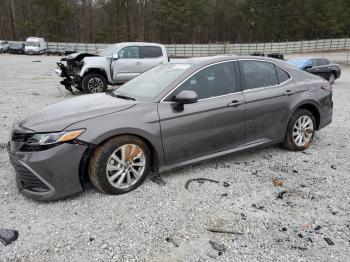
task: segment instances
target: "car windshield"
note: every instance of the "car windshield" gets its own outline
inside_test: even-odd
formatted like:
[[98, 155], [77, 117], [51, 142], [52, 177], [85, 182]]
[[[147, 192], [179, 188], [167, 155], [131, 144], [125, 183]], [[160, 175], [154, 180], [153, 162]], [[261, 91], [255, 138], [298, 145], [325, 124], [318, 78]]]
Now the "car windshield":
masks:
[[25, 45], [28, 47], [30, 46], [33, 47], [37, 47], [38, 46], [38, 42], [31, 42], [27, 41]]
[[308, 64], [310, 64], [310, 59], [306, 58], [295, 58], [297, 59], [292, 59], [288, 61], [288, 63], [295, 66], [299, 68], [303, 68], [304, 67]]
[[155, 98], [163, 91], [177, 78], [188, 69], [192, 66], [189, 64], [168, 64], [166, 65], [161, 65], [149, 70], [128, 82], [113, 92], [113, 95], [117, 96], [121, 96], [128, 97], [138, 100], [149, 102]]
[[101, 56], [108, 57], [112, 57], [113, 54], [117, 48], [117, 45], [113, 44], [115, 45], [111, 45], [105, 49], [100, 53]]

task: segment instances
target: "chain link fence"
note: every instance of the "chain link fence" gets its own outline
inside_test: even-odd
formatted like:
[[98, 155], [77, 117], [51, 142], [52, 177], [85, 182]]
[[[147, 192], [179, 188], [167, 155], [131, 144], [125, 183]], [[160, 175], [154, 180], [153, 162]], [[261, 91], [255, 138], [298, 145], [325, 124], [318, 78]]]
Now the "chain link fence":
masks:
[[[165, 44], [170, 57], [192, 57], [209, 56], [225, 54], [247, 55], [255, 53], [262, 53], [266, 54], [275, 53], [289, 54], [294, 53], [317, 52], [328, 51], [343, 50], [350, 49], [350, 38], [341, 38], [339, 39], [323, 39], [319, 40], [303, 41], [260, 43], [236, 44], [227, 43], [203, 44]], [[106, 48], [110, 44], [77, 43], [49, 42], [47, 51], [53, 53], [63, 53], [67, 46], [72, 46], [76, 47], [78, 52], [82, 52], [95, 53]], [[21, 42], [16, 42], [10, 41], [10, 43], [19, 43]]]

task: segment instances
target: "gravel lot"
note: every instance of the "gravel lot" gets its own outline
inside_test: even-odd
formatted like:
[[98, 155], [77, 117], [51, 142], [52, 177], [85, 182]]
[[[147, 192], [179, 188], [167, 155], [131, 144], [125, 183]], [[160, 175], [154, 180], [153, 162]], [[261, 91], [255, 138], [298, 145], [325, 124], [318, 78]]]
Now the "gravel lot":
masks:
[[[25, 198], [16, 190], [14, 174], [5, 149], [12, 123], [52, 102], [73, 96], [58, 85], [58, 79], [52, 72], [58, 57], [0, 55], [0, 208], [0, 228], [11, 228], [19, 231], [18, 241], [6, 247], [0, 243], [0, 261], [203, 261], [348, 261], [350, 254], [350, 76], [350, 67], [344, 67], [342, 78], [336, 82], [334, 96], [335, 105], [333, 123], [316, 134], [315, 140], [309, 151], [297, 153], [286, 151], [278, 146], [241, 153], [160, 175], [165, 184], [160, 185], [149, 179], [138, 189], [126, 195], [108, 196], [97, 193], [92, 188], [75, 197], [52, 203], [38, 203]], [[217, 180], [219, 184], [208, 182], [192, 182], [186, 190], [185, 183], [192, 178], [205, 178]], [[344, 54], [320, 54], [336, 60], [344, 60]], [[231, 230], [235, 234], [211, 233], [207, 229]]]

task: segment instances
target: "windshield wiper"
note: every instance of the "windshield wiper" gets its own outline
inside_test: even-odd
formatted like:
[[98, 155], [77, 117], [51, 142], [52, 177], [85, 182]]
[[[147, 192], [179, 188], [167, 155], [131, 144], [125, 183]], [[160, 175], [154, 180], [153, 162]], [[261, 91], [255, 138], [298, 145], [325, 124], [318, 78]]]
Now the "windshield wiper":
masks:
[[136, 99], [125, 95], [117, 95], [113, 93], [110, 94], [114, 97], [115, 97], [128, 100], [136, 101]]

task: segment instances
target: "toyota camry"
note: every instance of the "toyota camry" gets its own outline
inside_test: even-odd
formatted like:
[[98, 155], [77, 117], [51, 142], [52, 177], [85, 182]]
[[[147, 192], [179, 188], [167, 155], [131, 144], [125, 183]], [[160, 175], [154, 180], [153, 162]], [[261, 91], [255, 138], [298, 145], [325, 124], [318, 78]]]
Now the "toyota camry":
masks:
[[140, 186], [148, 174], [165, 171], [247, 149], [280, 143], [287, 149], [295, 151], [305, 150], [312, 142], [316, 131], [331, 123], [333, 107], [331, 86], [328, 82], [298, 69], [284, 61], [267, 58], [236, 56], [220, 56], [216, 57], [192, 59], [158, 66], [144, 73], [110, 93], [91, 94], [65, 100], [51, 105], [15, 124], [11, 135], [10, 148], [10, 159], [16, 171], [18, 189], [27, 196], [37, 200], [56, 200], [83, 191], [85, 181], [91, 182], [98, 191], [108, 194], [121, 194], [129, 192]]

